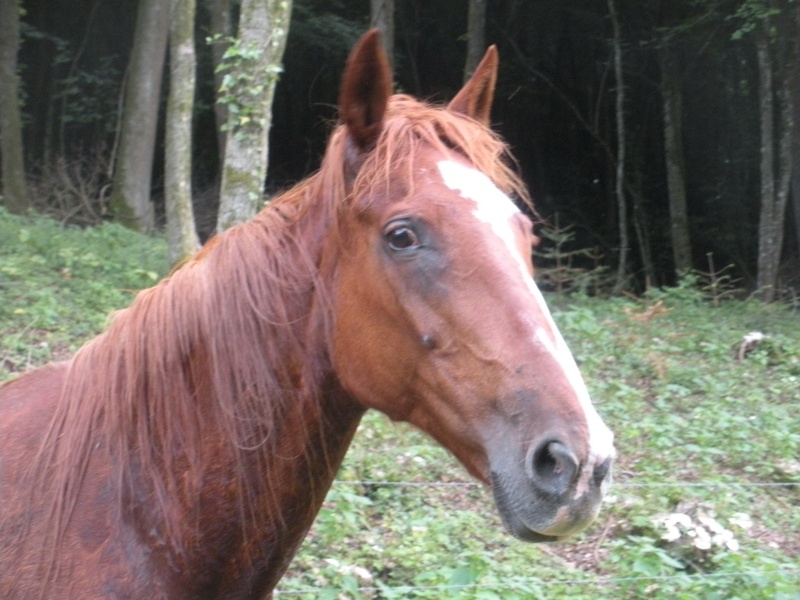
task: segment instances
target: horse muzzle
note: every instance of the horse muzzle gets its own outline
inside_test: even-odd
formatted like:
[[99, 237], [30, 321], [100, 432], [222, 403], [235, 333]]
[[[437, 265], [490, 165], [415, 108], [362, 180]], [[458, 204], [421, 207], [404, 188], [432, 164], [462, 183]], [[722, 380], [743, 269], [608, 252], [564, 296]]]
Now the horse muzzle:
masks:
[[602, 500], [610, 484], [613, 455], [599, 458], [592, 457], [581, 463], [567, 445], [557, 440], [550, 439], [531, 447], [524, 458], [524, 468], [508, 468], [505, 460], [494, 461], [490, 479], [496, 505], [506, 527], [516, 537], [524, 541], [535, 542], [558, 541], [583, 529], [591, 523], [598, 514]]

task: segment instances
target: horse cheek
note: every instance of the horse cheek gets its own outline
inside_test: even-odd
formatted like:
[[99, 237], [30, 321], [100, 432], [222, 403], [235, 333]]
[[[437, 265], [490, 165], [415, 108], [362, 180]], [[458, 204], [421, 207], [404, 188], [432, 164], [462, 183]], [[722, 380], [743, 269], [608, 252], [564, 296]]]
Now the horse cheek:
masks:
[[342, 273], [333, 326], [332, 359], [335, 373], [345, 391], [362, 406], [379, 410], [395, 420], [405, 420], [409, 409], [408, 382], [413, 378], [416, 351], [406, 314], [399, 310], [398, 300], [388, 286], [375, 285], [383, 278], [379, 270], [364, 269], [362, 264], [362, 268], [350, 274]]

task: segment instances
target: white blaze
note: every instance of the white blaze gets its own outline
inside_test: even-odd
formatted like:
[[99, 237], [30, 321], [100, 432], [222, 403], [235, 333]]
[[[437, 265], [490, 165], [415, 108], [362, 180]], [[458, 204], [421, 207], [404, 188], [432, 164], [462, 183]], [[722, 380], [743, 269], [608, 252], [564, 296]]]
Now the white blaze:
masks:
[[[600, 418], [591, 402], [588, 391], [572, 355], [555, 323], [541, 293], [527, 269], [525, 259], [520, 253], [515, 242], [512, 220], [520, 211], [515, 205], [486, 175], [475, 169], [450, 159], [438, 162], [439, 171], [446, 186], [475, 202], [477, 206], [473, 213], [477, 219], [491, 226], [492, 230], [504, 243], [520, 269], [524, 281], [547, 322], [547, 328], [536, 327], [535, 339], [544, 346], [559, 363], [575, 391], [587, 420], [589, 432], [589, 458], [584, 467], [585, 476], [580, 479], [584, 488], [595, 465], [613, 455], [613, 435]], [[581, 494], [584, 490], [578, 489], [577, 494]]]

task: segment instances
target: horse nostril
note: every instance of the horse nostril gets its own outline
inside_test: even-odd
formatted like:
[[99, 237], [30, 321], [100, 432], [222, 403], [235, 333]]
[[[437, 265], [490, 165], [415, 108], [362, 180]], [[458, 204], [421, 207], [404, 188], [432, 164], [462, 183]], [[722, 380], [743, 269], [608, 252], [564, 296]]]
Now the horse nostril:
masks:
[[607, 458], [607, 459], [595, 467], [593, 471], [592, 481], [596, 486], [600, 486], [610, 471], [613, 460], [612, 456]]
[[551, 495], [561, 495], [568, 490], [578, 470], [578, 461], [572, 452], [563, 443], [556, 441], [550, 441], [540, 445], [534, 450], [529, 462], [531, 470], [529, 474], [533, 484], [540, 490]]

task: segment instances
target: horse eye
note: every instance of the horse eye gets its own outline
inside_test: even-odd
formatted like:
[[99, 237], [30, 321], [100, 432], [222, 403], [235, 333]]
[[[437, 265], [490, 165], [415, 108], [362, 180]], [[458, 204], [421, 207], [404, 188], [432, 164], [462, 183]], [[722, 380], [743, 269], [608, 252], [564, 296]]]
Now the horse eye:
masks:
[[400, 251], [418, 247], [420, 244], [419, 239], [415, 231], [411, 228], [404, 225], [400, 225], [390, 230], [385, 234], [385, 238], [389, 247], [393, 250]]

